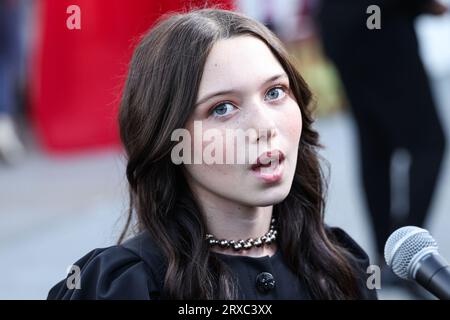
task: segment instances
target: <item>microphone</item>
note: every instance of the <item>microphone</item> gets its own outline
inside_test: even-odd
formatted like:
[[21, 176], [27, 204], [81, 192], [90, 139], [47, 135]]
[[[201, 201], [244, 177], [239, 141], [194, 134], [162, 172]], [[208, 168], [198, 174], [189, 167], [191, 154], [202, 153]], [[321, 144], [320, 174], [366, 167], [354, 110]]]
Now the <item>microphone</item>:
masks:
[[438, 253], [438, 246], [435, 240], [427, 230], [413, 226], [407, 226], [398, 229], [391, 234], [386, 243], [384, 252], [386, 263], [398, 277], [408, 280], [414, 280], [427, 290], [441, 300], [450, 300], [450, 267], [447, 261]]

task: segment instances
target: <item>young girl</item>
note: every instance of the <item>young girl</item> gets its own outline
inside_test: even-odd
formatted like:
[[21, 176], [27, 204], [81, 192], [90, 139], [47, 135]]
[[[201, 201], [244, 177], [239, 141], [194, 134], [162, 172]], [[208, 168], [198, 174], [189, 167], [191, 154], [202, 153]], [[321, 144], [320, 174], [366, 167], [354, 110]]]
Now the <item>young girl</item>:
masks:
[[[368, 256], [343, 230], [324, 226], [324, 183], [318, 160], [318, 135], [313, 129], [310, 107], [311, 95], [306, 84], [292, 64], [279, 39], [263, 25], [239, 13], [217, 9], [202, 9], [165, 17], [143, 38], [134, 53], [121, 104], [119, 119], [121, 137], [128, 159], [126, 172], [130, 188], [130, 207], [128, 223], [117, 246], [93, 250], [74, 264], [80, 269], [79, 282], [71, 285], [72, 275], [51, 289], [48, 299], [359, 299], [376, 298], [376, 293], [366, 287]], [[126, 241], [122, 241], [130, 226], [130, 221], [136, 221], [138, 233]], [[228, 138], [230, 133], [247, 132], [242, 142]], [[239, 149], [244, 146], [245, 156]]]

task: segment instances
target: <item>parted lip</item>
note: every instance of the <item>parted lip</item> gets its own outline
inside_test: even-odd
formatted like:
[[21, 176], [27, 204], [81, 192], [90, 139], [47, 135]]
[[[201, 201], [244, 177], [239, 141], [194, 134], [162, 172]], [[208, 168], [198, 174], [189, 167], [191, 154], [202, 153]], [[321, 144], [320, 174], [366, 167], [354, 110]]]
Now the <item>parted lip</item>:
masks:
[[280, 163], [285, 159], [285, 155], [284, 154], [281, 150], [277, 149], [269, 151], [263, 153], [257, 158], [257, 162], [251, 166], [251, 170], [255, 170], [260, 167], [268, 167], [270, 166], [272, 162], [276, 161]]

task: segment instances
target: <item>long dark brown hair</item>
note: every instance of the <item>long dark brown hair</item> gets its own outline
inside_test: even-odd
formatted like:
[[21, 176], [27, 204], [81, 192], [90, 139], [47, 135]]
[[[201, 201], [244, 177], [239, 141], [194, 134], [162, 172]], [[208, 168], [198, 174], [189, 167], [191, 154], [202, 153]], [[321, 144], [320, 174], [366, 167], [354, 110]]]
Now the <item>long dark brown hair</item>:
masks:
[[221, 260], [211, 253], [204, 237], [207, 231], [204, 217], [194, 196], [187, 184], [180, 167], [172, 163], [170, 156], [176, 142], [171, 141], [171, 133], [178, 128], [184, 128], [195, 104], [205, 62], [212, 47], [218, 40], [245, 35], [253, 36], [263, 41], [273, 53], [289, 76], [292, 91], [301, 110], [303, 126], [298, 152], [297, 166], [290, 193], [281, 203], [274, 205], [273, 214], [278, 216], [279, 242], [285, 261], [307, 288], [312, 298], [321, 299], [349, 299], [358, 297], [357, 282], [353, 265], [348, 252], [337, 244], [324, 225], [324, 205], [325, 181], [317, 152], [319, 145], [317, 132], [313, 130], [310, 104], [312, 97], [307, 85], [291, 62], [281, 42], [270, 30], [260, 23], [241, 14], [216, 8], [205, 8], [163, 16], [143, 37], [134, 52], [124, 90], [119, 113], [120, 136], [126, 152], [127, 162], [126, 173], [129, 184], [130, 204], [127, 223], [118, 243], [124, 239], [134, 217], [137, 231], [147, 230], [163, 252], [168, 264], [163, 289], [165, 297], [171, 299], [237, 299], [236, 283], [231, 272]]

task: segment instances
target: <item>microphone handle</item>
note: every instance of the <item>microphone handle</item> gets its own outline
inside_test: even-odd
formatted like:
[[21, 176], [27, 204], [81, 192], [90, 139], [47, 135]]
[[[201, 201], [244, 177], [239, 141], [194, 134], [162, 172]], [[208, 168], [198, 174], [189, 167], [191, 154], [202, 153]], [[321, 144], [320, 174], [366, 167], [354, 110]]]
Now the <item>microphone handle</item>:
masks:
[[450, 267], [444, 258], [437, 254], [430, 254], [423, 258], [423, 260], [419, 263], [421, 264], [416, 273], [415, 278], [417, 282], [431, 293], [435, 295], [438, 299], [443, 300], [450, 300]]

